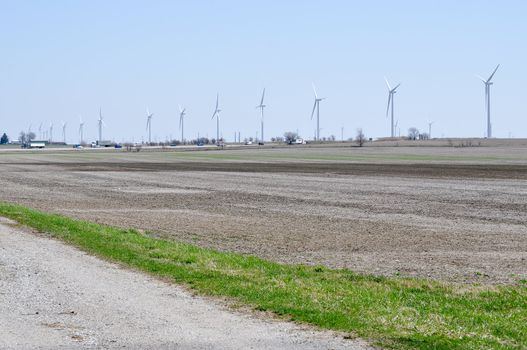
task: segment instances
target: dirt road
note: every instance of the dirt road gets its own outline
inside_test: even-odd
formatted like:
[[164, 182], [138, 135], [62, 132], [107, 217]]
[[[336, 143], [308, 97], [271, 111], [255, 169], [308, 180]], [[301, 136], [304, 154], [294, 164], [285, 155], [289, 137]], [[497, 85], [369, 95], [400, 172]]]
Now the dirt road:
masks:
[[0, 349], [121, 348], [138, 349], [367, 349], [366, 345], [358, 341], [349, 341], [330, 333], [313, 331], [289, 323], [259, 319], [255, 317], [233, 312], [216, 302], [193, 296], [182, 289], [87, 255], [63, 243], [23, 231], [0, 218]]

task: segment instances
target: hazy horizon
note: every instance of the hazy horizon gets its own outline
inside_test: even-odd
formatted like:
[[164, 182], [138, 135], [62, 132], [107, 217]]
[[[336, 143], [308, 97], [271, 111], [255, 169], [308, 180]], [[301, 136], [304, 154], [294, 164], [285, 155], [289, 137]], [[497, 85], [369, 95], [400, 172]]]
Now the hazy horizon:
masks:
[[434, 121], [432, 137], [483, 137], [486, 130], [484, 84], [475, 75], [488, 77], [497, 64], [501, 65], [493, 80], [491, 111], [494, 137], [527, 137], [527, 127], [523, 99], [527, 94], [526, 50], [525, 45], [527, 4], [520, 1], [415, 1], [354, 3], [347, 1], [271, 1], [260, 3], [237, 1], [174, 2], [170, 1], [3, 1], [0, 5], [0, 25], [3, 54], [0, 58], [1, 133], [5, 132], [14, 140], [31, 125], [36, 135], [41, 122], [46, 130], [53, 121], [55, 141], [62, 140], [61, 122], [68, 122], [67, 142], [78, 142], [79, 114], [85, 122], [85, 142], [97, 139], [97, 120], [100, 107], [107, 125], [102, 138], [118, 141], [147, 141], [146, 108], [152, 113], [152, 140], [163, 141], [168, 137], [180, 139], [178, 104], [186, 108], [185, 137], [189, 139], [201, 136], [216, 137], [216, 121], [211, 119], [218, 92], [220, 96], [221, 134], [230, 142], [238, 130], [243, 138], [259, 134], [259, 105], [262, 89], [266, 87], [265, 131], [266, 139], [297, 129], [303, 137], [313, 138], [317, 119], [310, 120], [314, 99], [311, 83], [315, 83], [320, 96], [328, 98], [320, 103], [321, 136], [335, 135], [340, 140], [342, 126], [345, 139], [355, 136], [355, 130], [361, 126], [368, 137], [389, 137], [390, 124], [385, 112], [388, 94], [384, 76], [393, 84], [402, 83], [395, 97], [395, 115], [404, 136], [412, 126], [428, 133], [428, 121]]

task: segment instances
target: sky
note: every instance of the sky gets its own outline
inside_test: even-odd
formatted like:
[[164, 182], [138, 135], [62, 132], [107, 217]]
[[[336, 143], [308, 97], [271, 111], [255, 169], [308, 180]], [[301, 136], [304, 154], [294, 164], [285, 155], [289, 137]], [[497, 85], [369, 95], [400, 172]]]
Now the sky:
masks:
[[216, 135], [216, 122], [211, 119], [218, 92], [221, 110], [221, 133], [227, 141], [232, 141], [237, 130], [243, 138], [255, 137], [260, 125], [258, 106], [262, 91], [266, 87], [265, 139], [282, 135], [286, 131], [298, 131], [304, 138], [313, 138], [317, 120], [310, 118], [314, 100], [312, 82], [316, 85], [319, 95], [326, 98], [320, 105], [321, 137], [334, 135], [340, 140], [342, 128], [345, 139], [355, 136], [357, 128], [362, 128], [367, 137], [389, 137], [391, 121], [385, 116], [388, 94], [384, 76], [393, 84], [402, 83], [395, 97], [395, 117], [404, 136], [410, 126], [428, 132], [428, 122], [433, 121], [432, 137], [484, 137], [486, 130], [484, 84], [475, 75], [488, 77], [497, 64], [502, 64], [492, 81], [492, 122], [494, 137], [527, 137], [527, 114], [525, 110], [527, 95], [527, 1], [450, 0], [434, 1], [269, 0], [265, 1], [200, 1], [68, 0], [58, 1], [0, 0], [0, 130], [15, 139], [21, 130], [47, 129], [54, 123], [54, 140], [62, 140], [61, 124], [67, 122], [66, 133], [69, 144], [79, 142], [79, 115], [85, 120], [85, 141], [96, 141], [99, 107], [106, 123], [102, 138], [119, 142], [147, 140], [146, 108], [152, 112], [152, 141], [180, 138], [178, 104], [186, 108], [185, 139]]

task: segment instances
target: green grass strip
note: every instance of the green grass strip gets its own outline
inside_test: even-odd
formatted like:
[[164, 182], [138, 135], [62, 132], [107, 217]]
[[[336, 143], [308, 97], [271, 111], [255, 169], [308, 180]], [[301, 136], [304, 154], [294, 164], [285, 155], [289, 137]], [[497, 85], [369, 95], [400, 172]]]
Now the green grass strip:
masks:
[[523, 284], [512, 286], [486, 286], [449, 284], [416, 279], [375, 277], [357, 274], [345, 269], [280, 264], [254, 257], [216, 251], [178, 242], [153, 238], [134, 230], [120, 229], [33, 210], [21, 206], [0, 202], [0, 215], [74, 245], [87, 252], [187, 286], [203, 295], [228, 297], [237, 302], [261, 310], [269, 311], [291, 320], [310, 324], [326, 329], [341, 331], [366, 339], [374, 344], [393, 349], [527, 349], [527, 287]]

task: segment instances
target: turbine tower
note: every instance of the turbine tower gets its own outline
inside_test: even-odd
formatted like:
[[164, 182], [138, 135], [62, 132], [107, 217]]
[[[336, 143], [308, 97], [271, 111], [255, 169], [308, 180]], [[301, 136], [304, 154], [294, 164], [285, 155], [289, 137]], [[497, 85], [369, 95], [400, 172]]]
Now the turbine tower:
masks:
[[43, 135], [42, 128], [43, 123], [41, 122], [38, 129], [39, 133], [39, 139], [41, 140], [43, 139]]
[[102, 108], [100, 108], [99, 113], [98, 125], [99, 137], [99, 144], [101, 143], [102, 139], [102, 133], [103, 125], [105, 125], [104, 120], [103, 122], [102, 112]]
[[180, 117], [179, 120], [179, 126], [181, 130], [181, 142], [183, 145], [184, 141], [184, 118], [186, 114], [186, 108], [183, 108], [183, 110], [179, 104]]
[[66, 143], [66, 130], [67, 122], [63, 122], [62, 125], [62, 131], [63, 141], [65, 145]]
[[312, 120], [316, 109], [317, 113], [317, 121], [316, 136], [316, 140], [319, 140], [320, 138], [320, 129], [319, 110], [319, 105], [321, 101], [325, 99], [326, 98], [319, 98], [317, 93], [316, 90], [314, 83], [312, 85], [314, 93], [315, 99], [311, 116], [311, 120]]
[[78, 143], [82, 144], [84, 140], [83, 139], [84, 121], [83, 123], [82, 116], [79, 116], [79, 122], [80, 120], [79, 129], [79, 134], [80, 142]]
[[487, 117], [487, 137], [490, 138], [492, 137], [492, 127], [490, 113], [490, 89], [493, 84], [491, 81], [493, 77], [498, 69], [500, 65], [498, 64], [488, 79], [486, 80], [480, 76], [476, 76], [484, 83], [485, 87], [485, 101]]
[[432, 135], [431, 133], [432, 129], [432, 125], [436, 122], [433, 121], [428, 123], [429, 128], [429, 132], [428, 135], [429, 139], [432, 139]]
[[216, 106], [213, 114], [211, 119], [214, 119], [216, 116], [217, 122], [217, 134], [216, 143], [218, 144], [220, 137], [220, 115], [221, 109], [219, 109], [219, 92], [217, 95]]
[[387, 118], [391, 109], [391, 137], [393, 138], [395, 137], [394, 116], [394, 96], [396, 92], [396, 89], [401, 85], [400, 83], [397, 85], [392, 89], [387, 79], [385, 78], [389, 93], [389, 97], [388, 102], [386, 113]]
[[260, 103], [256, 108], [260, 108], [261, 114], [261, 142], [263, 145], [264, 141], [264, 109], [266, 106], [265, 104], [264, 106], [265, 89], [264, 87], [262, 94], [261, 100]]
[[151, 144], [151, 121], [153, 116], [154, 115], [150, 113], [148, 107], [147, 108], [147, 120], [146, 129], [148, 132], [148, 136], [149, 144]]
[[49, 132], [49, 142], [52, 143], [53, 141], [53, 123], [50, 123]]

